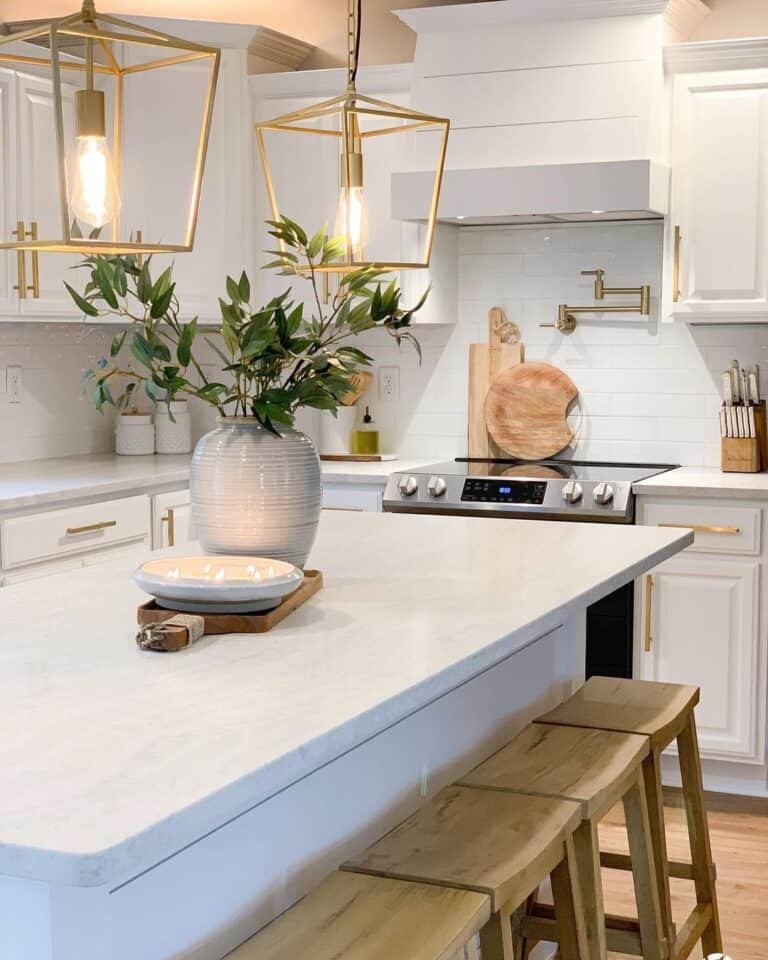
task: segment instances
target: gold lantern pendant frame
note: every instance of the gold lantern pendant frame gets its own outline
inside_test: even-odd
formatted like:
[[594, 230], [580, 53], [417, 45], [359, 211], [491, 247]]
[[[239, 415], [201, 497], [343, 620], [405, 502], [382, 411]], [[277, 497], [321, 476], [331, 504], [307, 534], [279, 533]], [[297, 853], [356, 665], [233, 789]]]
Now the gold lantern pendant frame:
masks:
[[[15, 232], [17, 239], [8, 243], [0, 238], [0, 249], [64, 253], [109, 254], [113, 255], [188, 252], [193, 249], [221, 55], [220, 49], [186, 40], [96, 11], [93, 0], [84, 0], [80, 12], [0, 38], [0, 65], [7, 63], [29, 68], [51, 69], [57, 158], [56, 163], [61, 221], [61, 237], [52, 240]], [[110, 76], [114, 81], [114, 104], [112, 128], [112, 148], [116, 158], [116, 177], [120, 183], [123, 135], [124, 80], [134, 74], [200, 60], [209, 60], [210, 69], [196, 154], [194, 173], [183, 241], [179, 243], [149, 242], [142, 240], [140, 230], [129, 240], [120, 240], [120, 210], [110, 222], [111, 237], [79, 236], [73, 222], [67, 172], [67, 157], [62, 90], [63, 71], [81, 71], [85, 77], [85, 86], [75, 94], [76, 120], [81, 135], [105, 128], [104, 92], [94, 89], [94, 75]], [[164, 51], [158, 58], [121, 66], [114, 52], [114, 44], [138, 45]], [[2, 51], [5, 44], [47, 39], [51, 59]], [[85, 39], [86, 57], [83, 63], [61, 58], [61, 38]], [[94, 62], [94, 49], [97, 45], [103, 53], [103, 62]]]
[[[338, 138], [340, 145], [340, 174], [341, 188], [347, 197], [346, 212], [346, 246], [343, 258], [332, 263], [314, 267], [318, 272], [341, 273], [369, 267], [385, 270], [417, 269], [429, 266], [434, 238], [450, 125], [449, 119], [431, 115], [360, 94], [356, 88], [356, 77], [359, 57], [361, 0], [348, 0], [348, 18], [347, 89], [344, 94], [254, 125], [273, 219], [280, 220], [281, 211], [270, 166], [264, 133], [269, 131]], [[364, 186], [363, 144], [371, 138], [414, 131], [439, 131], [440, 141], [420, 260], [405, 261], [394, 258], [372, 261], [364, 258], [362, 249], [354, 245], [352, 239], [350, 190]], [[308, 122], [338, 117], [338, 129], [311, 127]], [[361, 118], [372, 118], [379, 126], [363, 129], [361, 125]]]

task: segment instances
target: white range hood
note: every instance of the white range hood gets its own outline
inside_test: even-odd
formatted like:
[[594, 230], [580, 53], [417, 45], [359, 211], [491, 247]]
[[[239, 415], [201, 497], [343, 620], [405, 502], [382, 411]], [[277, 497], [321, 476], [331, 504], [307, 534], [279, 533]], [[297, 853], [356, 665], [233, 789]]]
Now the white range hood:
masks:
[[[444, 176], [438, 215], [440, 221], [462, 225], [552, 222], [573, 222], [626, 219], [636, 220], [663, 217], [667, 210], [669, 188], [669, 168], [649, 160], [620, 160], [574, 164], [555, 164], [457, 169], [447, 170]], [[433, 174], [412, 171], [392, 174], [392, 215], [399, 220], [423, 220], [423, 199], [429, 188]]]
[[[669, 189], [667, 98], [663, 58], [664, 45], [684, 39], [709, 10], [702, 0], [499, 0], [405, 10], [396, 14], [418, 34], [410, 102], [420, 110], [452, 120], [438, 219], [460, 224], [509, 223], [657, 218], [667, 213]], [[425, 132], [410, 156], [407, 167], [392, 176], [392, 213], [398, 220], [424, 220], [429, 163], [423, 161], [435, 147]]]

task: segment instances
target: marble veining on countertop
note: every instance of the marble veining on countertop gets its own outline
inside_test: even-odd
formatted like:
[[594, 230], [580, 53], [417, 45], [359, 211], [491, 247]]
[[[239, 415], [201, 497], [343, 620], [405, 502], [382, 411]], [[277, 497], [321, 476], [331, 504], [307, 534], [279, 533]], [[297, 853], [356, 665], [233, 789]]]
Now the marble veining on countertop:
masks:
[[716, 497], [729, 497], [741, 499], [768, 499], [768, 472], [760, 473], [725, 473], [716, 467], [704, 467], [684, 466], [654, 476], [633, 485], [634, 492], [639, 496], [655, 495], [653, 494], [699, 497], [711, 496]]
[[210, 637], [175, 655], [139, 652], [134, 641], [137, 604], [146, 598], [130, 580], [136, 561], [126, 558], [0, 589], [0, 767], [4, 772], [0, 801], [0, 874], [79, 886], [122, 883], [352, 749], [559, 626], [588, 605], [692, 543], [692, 532], [651, 527], [335, 512], [324, 512], [309, 564], [324, 571], [325, 588], [269, 634]]

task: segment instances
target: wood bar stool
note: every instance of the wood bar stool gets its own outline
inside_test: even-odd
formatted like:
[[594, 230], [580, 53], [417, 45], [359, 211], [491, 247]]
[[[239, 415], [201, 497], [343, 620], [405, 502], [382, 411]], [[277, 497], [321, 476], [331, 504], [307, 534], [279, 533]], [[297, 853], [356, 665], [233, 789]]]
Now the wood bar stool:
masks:
[[[574, 844], [583, 899], [591, 922], [587, 923], [587, 957], [591, 960], [606, 960], [607, 946], [600, 864], [598, 824], [619, 800], [623, 802], [630, 842], [632, 868], [638, 912], [635, 933], [625, 933], [637, 953], [649, 960], [663, 960], [667, 955], [666, 937], [662, 926], [641, 764], [650, 751], [646, 736], [536, 723], [528, 726], [508, 744], [462, 779], [459, 783], [469, 787], [528, 794], [572, 800], [580, 804], [582, 822], [574, 833]], [[523, 936], [534, 943], [543, 940], [554, 941], [558, 939], [550, 908], [543, 904], [529, 903], [522, 925]]]
[[[705, 955], [722, 952], [722, 940], [704, 795], [694, 709], [700, 698], [697, 687], [637, 680], [592, 677], [568, 700], [539, 719], [546, 723], [640, 734], [649, 738], [650, 751], [643, 765], [644, 782], [652, 834], [662, 921], [668, 933], [671, 960], [681, 960], [690, 955], [700, 939]], [[691, 862], [670, 861], [667, 853], [661, 780], [661, 753], [674, 739], [677, 744], [691, 850]], [[669, 876], [694, 880], [697, 904], [677, 933], [672, 918]], [[618, 869], [628, 869], [628, 859], [624, 855], [601, 853], [602, 866]]]
[[583, 960], [586, 946], [585, 921], [576, 869], [573, 834], [581, 821], [581, 807], [575, 802], [452, 786], [441, 791], [427, 804], [359, 856], [345, 863], [341, 869], [372, 875], [479, 892], [491, 898], [491, 918], [480, 932], [481, 960], [513, 960], [518, 946], [512, 927], [512, 915], [547, 876], [551, 877], [556, 928], [562, 960]]
[[370, 960], [450, 960], [489, 921], [491, 901], [486, 894], [346, 873], [337, 872], [330, 875], [311, 893], [227, 956], [227, 960]]

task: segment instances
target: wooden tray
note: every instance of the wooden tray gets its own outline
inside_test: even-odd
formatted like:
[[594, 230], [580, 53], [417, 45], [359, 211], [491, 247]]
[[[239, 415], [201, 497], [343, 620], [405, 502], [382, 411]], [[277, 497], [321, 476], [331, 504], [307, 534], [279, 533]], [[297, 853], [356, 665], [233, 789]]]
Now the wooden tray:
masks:
[[352, 463], [359, 462], [363, 463], [368, 462], [388, 462], [397, 460], [397, 455], [379, 454], [362, 455], [350, 454], [320, 454], [319, 459], [326, 462], [350, 462]]
[[[323, 583], [322, 572], [315, 570], [304, 570], [305, 577], [301, 585], [291, 594], [284, 598], [276, 608], [262, 613], [214, 614], [203, 614], [205, 625], [205, 635], [218, 635], [238, 633], [266, 633], [281, 622], [321, 589]], [[169, 610], [158, 606], [153, 598], [138, 607], [137, 622], [139, 626], [161, 623], [173, 617], [178, 611]]]

